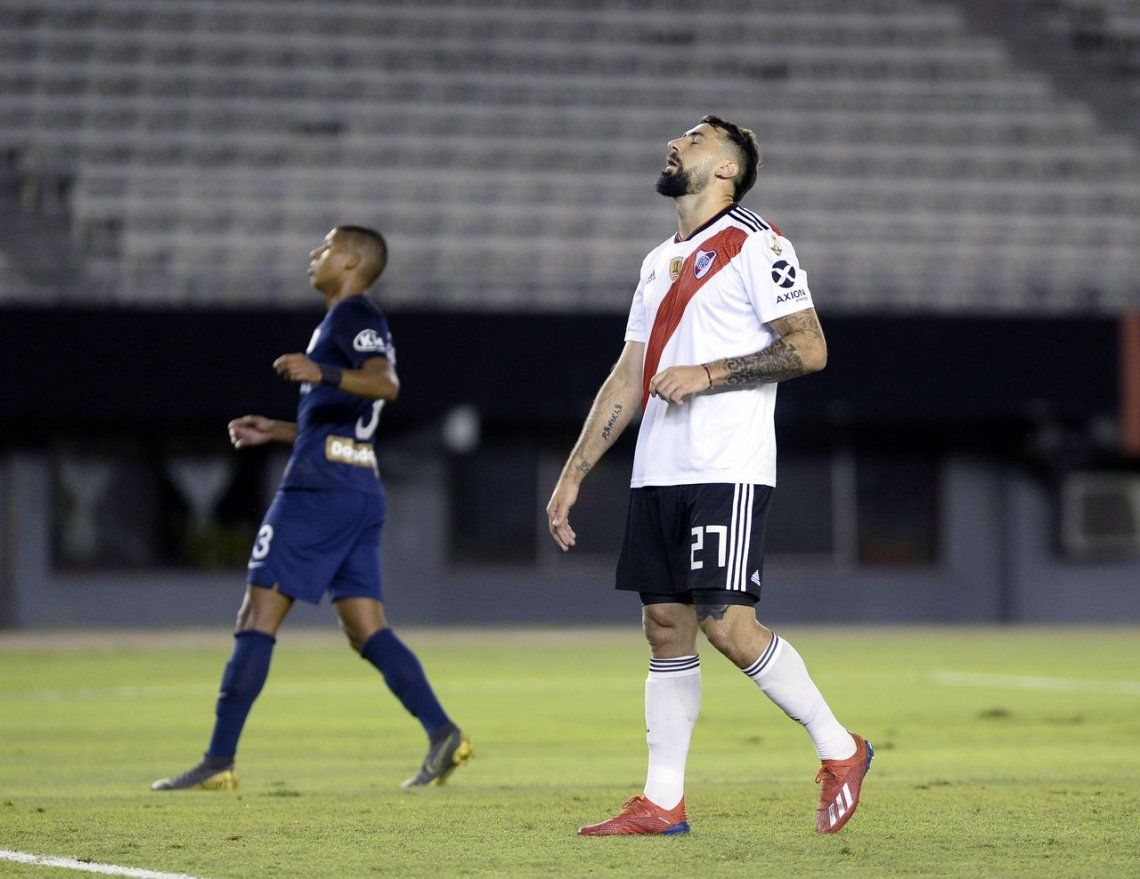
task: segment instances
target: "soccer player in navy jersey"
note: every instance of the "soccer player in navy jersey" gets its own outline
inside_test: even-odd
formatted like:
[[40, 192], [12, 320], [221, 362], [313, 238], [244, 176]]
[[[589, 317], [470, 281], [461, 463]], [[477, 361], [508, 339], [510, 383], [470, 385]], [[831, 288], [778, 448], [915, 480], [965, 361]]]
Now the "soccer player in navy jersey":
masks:
[[385, 315], [365, 294], [387, 263], [387, 245], [378, 231], [344, 224], [333, 229], [310, 254], [309, 281], [324, 298], [328, 313], [314, 332], [306, 352], [282, 355], [272, 365], [285, 380], [301, 384], [297, 423], [281, 422], [256, 414], [231, 420], [228, 433], [236, 449], [277, 441], [291, 445], [293, 451], [280, 486], [254, 542], [248, 567], [248, 587], [236, 621], [234, 651], [222, 678], [213, 733], [203, 759], [186, 772], [153, 783], [152, 790], [236, 788], [235, 753], [244, 722], [267, 677], [277, 632], [296, 599], [315, 604], [328, 592], [352, 648], [379, 670], [389, 688], [423, 727], [429, 739], [428, 753], [419, 770], [403, 786], [437, 785], [474, 754], [472, 744], [439, 704], [417, 658], [387, 625], [382, 601], [380, 542], [386, 507], [373, 445], [381, 408], [399, 394], [395, 351]]

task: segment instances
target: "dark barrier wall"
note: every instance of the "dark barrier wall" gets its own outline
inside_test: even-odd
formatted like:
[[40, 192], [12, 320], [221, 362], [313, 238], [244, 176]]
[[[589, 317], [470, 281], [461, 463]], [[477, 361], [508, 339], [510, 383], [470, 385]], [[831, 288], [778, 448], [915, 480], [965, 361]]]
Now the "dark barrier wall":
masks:
[[[75, 309], [0, 309], [0, 424], [11, 436], [50, 427], [123, 427], [160, 423], [170, 426], [213, 425], [251, 408], [285, 417], [295, 410], [295, 390], [276, 378], [269, 365], [281, 353], [304, 350], [322, 311]], [[828, 370], [782, 389], [779, 420], [786, 425], [910, 426], [986, 433], [1050, 418], [1078, 422], [1117, 411], [1117, 329], [1112, 319], [1063, 320], [824, 317], [830, 356]], [[403, 311], [390, 314], [403, 388], [399, 405], [385, 413], [386, 430], [397, 430], [435, 416], [460, 402], [475, 404], [491, 424], [551, 426], [579, 422], [622, 345], [624, 316], [607, 315], [462, 314]]]
[[[1113, 321], [824, 317], [831, 355], [827, 371], [782, 387], [778, 415], [783, 450], [814, 445], [836, 495], [827, 508], [844, 513], [859, 490], [854, 454], [896, 462], [914, 453], [938, 468], [928, 500], [938, 543], [926, 562], [883, 565], [834, 550], [826, 560], [773, 556], [766, 565], [765, 613], [774, 621], [859, 622], [1078, 622], [1140, 620], [1140, 559], [1072, 560], [1057, 552], [1058, 475], [1112, 454], [1090, 425], [1111, 422], [1117, 408], [1117, 332]], [[391, 314], [403, 387], [399, 403], [384, 412], [384, 465], [392, 516], [385, 530], [385, 578], [393, 586], [388, 609], [403, 623], [627, 622], [636, 626], [637, 600], [611, 591], [613, 552], [598, 550], [602, 507], [624, 504], [624, 472], [607, 483], [595, 476], [578, 526], [583, 546], [572, 556], [562, 557], [545, 538], [540, 507], [590, 401], [622, 346], [622, 316], [424, 313], [405, 311]], [[270, 366], [276, 356], [306, 347], [321, 311], [0, 310], [0, 575], [0, 626], [228, 625], [244, 588], [240, 564], [218, 572], [177, 564], [132, 568], [66, 567], [54, 558], [55, 455], [84, 445], [112, 447], [130, 434], [213, 442], [211, 454], [228, 455], [221, 428], [229, 418], [249, 410], [292, 419], [297, 389], [276, 378]], [[443, 413], [459, 404], [473, 404], [515, 465], [513, 436], [544, 435], [518, 463], [524, 512], [538, 535], [534, 562], [507, 564], [457, 556], [452, 528], [457, 479], [471, 477], [431, 439]], [[254, 480], [233, 491], [258, 517], [265, 501]], [[784, 483], [785, 511], [810, 509], [814, 495], [796, 496]], [[471, 470], [501, 479], [486, 458], [472, 458]], [[917, 484], [902, 478], [884, 489], [915, 495]], [[306, 621], [327, 622], [327, 608], [299, 614]]]

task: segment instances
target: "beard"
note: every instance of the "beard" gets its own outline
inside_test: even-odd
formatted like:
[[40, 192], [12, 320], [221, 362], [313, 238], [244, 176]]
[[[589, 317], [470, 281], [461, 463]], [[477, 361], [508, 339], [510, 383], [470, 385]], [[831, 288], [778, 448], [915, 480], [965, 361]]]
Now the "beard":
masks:
[[661, 172], [656, 183], [656, 190], [660, 195], [671, 198], [676, 198], [697, 193], [703, 189], [708, 179], [708, 174], [701, 175], [695, 170], [687, 170], [679, 167], [676, 171], [671, 174], [667, 168]]

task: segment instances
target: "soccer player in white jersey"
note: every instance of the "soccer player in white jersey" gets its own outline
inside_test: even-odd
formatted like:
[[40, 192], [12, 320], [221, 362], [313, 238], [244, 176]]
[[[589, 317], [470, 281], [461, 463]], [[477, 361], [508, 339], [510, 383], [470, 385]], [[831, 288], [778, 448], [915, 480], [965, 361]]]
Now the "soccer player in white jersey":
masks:
[[803, 269], [791, 244], [776, 226], [738, 204], [754, 183], [761, 160], [754, 133], [718, 117], [706, 115], [697, 126], [670, 142], [656, 191], [675, 201], [679, 231], [648, 254], [642, 265], [619, 360], [600, 389], [546, 508], [551, 536], [565, 552], [577, 539], [568, 519], [583, 480], [641, 408], [643, 413], [635, 454], [626, 531], [616, 574], [616, 588], [641, 594], [644, 630], [652, 653], [644, 694], [649, 760], [646, 787], [612, 819], [579, 829], [582, 835], [675, 834], [689, 831], [683, 785], [690, 736], [700, 710], [701, 682], [696, 643], [698, 630], [810, 735], [821, 763], [816, 781], [822, 783], [815, 828], [822, 833], [838, 832], [854, 813], [874, 751], [869, 743], [837, 722], [794, 647], [756, 620], [762, 581], [765, 522], [775, 479], [776, 451], [773, 420], [777, 383], [823, 369], [827, 348]]

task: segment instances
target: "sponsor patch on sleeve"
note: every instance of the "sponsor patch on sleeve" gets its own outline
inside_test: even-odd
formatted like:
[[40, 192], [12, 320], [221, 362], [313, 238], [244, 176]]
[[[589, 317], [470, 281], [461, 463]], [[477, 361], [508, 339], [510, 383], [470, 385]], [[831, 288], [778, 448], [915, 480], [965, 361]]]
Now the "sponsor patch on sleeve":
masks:
[[387, 338], [374, 329], [366, 329], [359, 332], [355, 337], [353, 341], [353, 348], [357, 351], [366, 353], [371, 352], [387, 354], [391, 346]]

